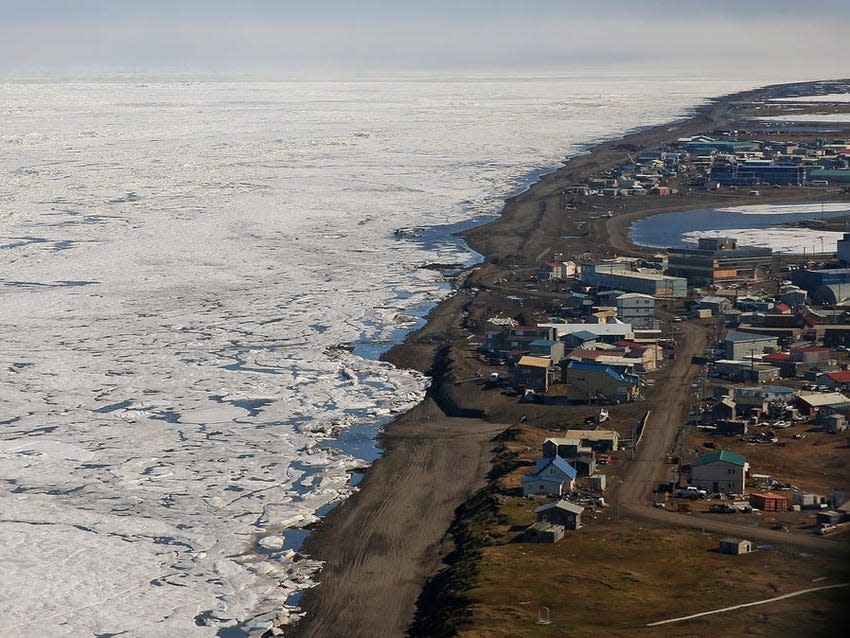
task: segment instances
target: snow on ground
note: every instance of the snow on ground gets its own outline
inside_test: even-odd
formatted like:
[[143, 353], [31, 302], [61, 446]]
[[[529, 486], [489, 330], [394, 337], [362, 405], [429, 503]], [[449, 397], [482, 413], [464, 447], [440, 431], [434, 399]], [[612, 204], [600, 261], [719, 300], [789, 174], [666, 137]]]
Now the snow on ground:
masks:
[[843, 123], [850, 122], [850, 113], [826, 113], [822, 114], [804, 113], [797, 114], [791, 113], [773, 116], [762, 116], [751, 118], [756, 120], [778, 122], [839, 122]]
[[781, 204], [761, 204], [720, 208], [714, 209], [719, 212], [724, 212], [737, 213], [747, 215], [773, 215], [811, 213], [816, 217], [816, 213], [829, 212], [827, 213], [846, 211], [850, 216], [850, 205], [846, 202], [811, 202], [809, 203]]
[[720, 238], [725, 237], [736, 238], [739, 246], [758, 246], [771, 247], [775, 252], [792, 254], [835, 252], [837, 248], [836, 242], [844, 237], [842, 232], [823, 231], [806, 228], [791, 228], [774, 227], [770, 228], [742, 228], [708, 231], [695, 231], [682, 234], [684, 241], [696, 243], [700, 237]]
[[841, 93], [837, 94], [832, 94], [818, 95], [775, 98], [770, 101], [776, 102], [802, 102], [806, 103], [815, 102], [850, 102], [850, 94], [846, 93]]

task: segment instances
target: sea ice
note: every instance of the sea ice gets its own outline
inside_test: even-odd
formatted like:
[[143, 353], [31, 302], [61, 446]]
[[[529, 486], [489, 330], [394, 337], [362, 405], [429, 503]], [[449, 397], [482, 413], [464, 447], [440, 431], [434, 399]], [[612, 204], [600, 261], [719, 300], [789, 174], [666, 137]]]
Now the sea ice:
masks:
[[214, 636], [232, 626], [263, 628], [279, 613], [298, 614], [283, 601], [313, 583], [318, 563], [258, 547], [258, 538], [299, 538], [285, 529], [316, 521], [316, 511], [356, 490], [349, 474], [378, 452], [361, 438], [422, 398], [428, 379], [352, 353], [380, 351], [405, 334], [440, 296], [451, 292], [442, 275], [424, 264], [469, 264], [475, 256], [452, 238], [396, 237], [395, 228], [431, 228], [497, 212], [503, 197], [525, 185], [522, 177], [553, 166], [594, 140], [676, 117], [706, 97], [753, 85], [754, 81], [689, 81], [594, 73], [532, 78], [495, 77], [335, 82], [0, 82], [4, 114], [0, 145], [0, 280], [0, 475], [0, 622], [7, 633], [25, 635]]

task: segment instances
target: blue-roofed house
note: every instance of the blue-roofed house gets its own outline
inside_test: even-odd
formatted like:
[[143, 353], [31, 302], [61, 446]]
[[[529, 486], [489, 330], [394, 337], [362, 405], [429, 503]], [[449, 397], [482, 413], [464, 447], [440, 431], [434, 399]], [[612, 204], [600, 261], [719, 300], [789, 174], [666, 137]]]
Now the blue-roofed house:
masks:
[[564, 386], [566, 399], [570, 401], [593, 403], [620, 403], [629, 402], [635, 399], [639, 388], [639, 376], [619, 372], [613, 366], [594, 362], [570, 360], [566, 365], [562, 365], [562, 382]]
[[545, 339], [538, 339], [529, 344], [528, 354], [535, 357], [548, 357], [553, 364], [557, 365], [564, 357], [565, 349], [565, 345], [562, 341]]
[[564, 335], [560, 340], [564, 343], [567, 350], [578, 348], [594, 349], [598, 341], [598, 335], [587, 330], [580, 330], [575, 332]]
[[691, 466], [691, 484], [697, 487], [714, 493], [721, 492], [729, 494], [744, 494], [749, 466], [744, 456], [724, 450], [719, 450], [713, 453], [700, 456]]
[[557, 456], [538, 459], [534, 473], [525, 474], [522, 482], [523, 496], [546, 495], [559, 495], [572, 490], [577, 473], [576, 469], [561, 457]]

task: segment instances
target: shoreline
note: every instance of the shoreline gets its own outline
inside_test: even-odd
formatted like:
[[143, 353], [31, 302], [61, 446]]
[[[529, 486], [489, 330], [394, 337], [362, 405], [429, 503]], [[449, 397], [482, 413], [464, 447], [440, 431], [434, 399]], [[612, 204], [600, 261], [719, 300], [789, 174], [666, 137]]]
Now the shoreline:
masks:
[[[326, 563], [318, 577], [319, 585], [305, 592], [300, 602], [304, 617], [290, 632], [299, 636], [332, 636], [343, 627], [345, 636], [403, 635], [413, 620], [417, 599], [427, 579], [438, 573], [453, 545], [446, 534], [458, 508], [486, 483], [496, 435], [525, 418], [536, 421], [546, 411], [530, 405], [501, 405], [493, 410], [478, 387], [436, 382], [424, 401], [389, 423], [377, 439], [384, 452], [366, 472], [357, 492], [332, 511], [306, 540], [301, 551]], [[815, 83], [807, 82], [764, 87], [718, 97], [694, 108], [691, 116], [602, 140], [507, 198], [500, 214], [493, 220], [458, 233], [471, 249], [484, 258], [463, 272], [453, 294], [438, 303], [426, 317], [426, 323], [380, 357], [396, 365], [430, 375], [442, 349], [449, 379], [468, 366], [457, 347], [476, 333], [470, 328], [484, 313], [499, 307], [498, 292], [489, 288], [509, 262], [532, 268], [540, 255], [553, 249], [552, 230], [559, 236], [558, 249], [577, 255], [590, 248], [603, 255], [613, 252], [652, 253], [659, 249], [632, 246], [627, 232], [632, 221], [661, 212], [688, 209], [719, 203], [728, 206], [752, 203], [752, 198], [695, 193], [653, 199], [636, 198], [611, 218], [594, 217], [594, 203], [565, 215], [559, 207], [548, 205], [564, 186], [622, 159], [628, 148], [648, 149], [670, 139], [718, 127], [734, 118], [734, 103]], [[446, 417], [433, 398], [445, 388], [455, 403], [487, 411], [482, 418]], [[760, 200], [778, 203], [812, 199], [811, 189], [801, 189]]]

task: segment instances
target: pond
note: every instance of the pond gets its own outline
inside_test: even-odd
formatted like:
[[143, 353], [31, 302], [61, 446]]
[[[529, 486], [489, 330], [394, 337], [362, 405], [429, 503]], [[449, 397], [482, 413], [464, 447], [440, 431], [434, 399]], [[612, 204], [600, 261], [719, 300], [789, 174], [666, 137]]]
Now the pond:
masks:
[[657, 248], [683, 247], [695, 244], [700, 237], [736, 237], [739, 246], [749, 245], [768, 246], [776, 252], [795, 254], [836, 251], [836, 242], [843, 237], [843, 232], [827, 231], [803, 227], [788, 226], [789, 223], [816, 220], [823, 220], [850, 215], [850, 202], [824, 202], [787, 205], [754, 205], [725, 208], [706, 208], [658, 214], [635, 222], [630, 229], [630, 237], [635, 244]]

